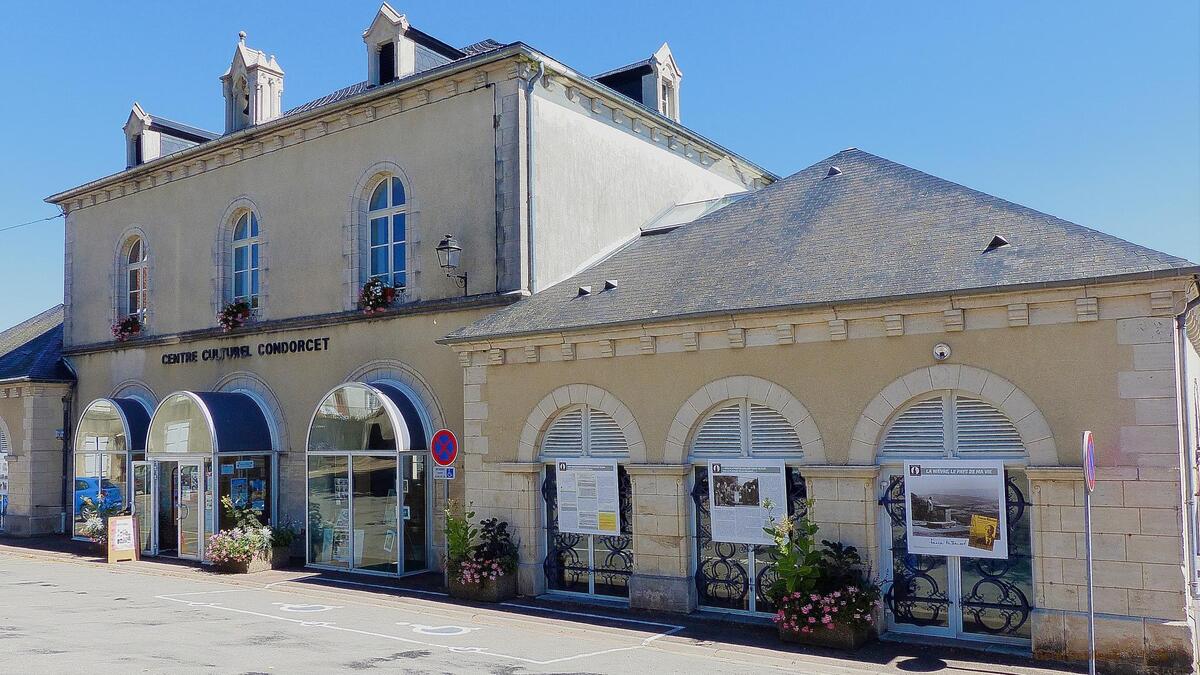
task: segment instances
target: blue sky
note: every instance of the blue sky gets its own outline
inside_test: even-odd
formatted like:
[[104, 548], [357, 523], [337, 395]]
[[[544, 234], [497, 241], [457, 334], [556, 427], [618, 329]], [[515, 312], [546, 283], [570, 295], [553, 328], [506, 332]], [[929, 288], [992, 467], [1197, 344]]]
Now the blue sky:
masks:
[[[1123, 2], [702, 2], [397, 2], [414, 26], [460, 47], [488, 36], [503, 42], [522, 40], [584, 73], [597, 73], [647, 56], [668, 40], [684, 72], [681, 108], [684, 124], [783, 176], [851, 146], [1168, 253], [1200, 262], [1200, 2]], [[224, 124], [219, 77], [230, 61], [239, 29], [248, 31], [250, 46], [275, 54], [286, 72], [285, 109], [366, 78], [361, 32], [375, 15], [377, 1], [175, 3], [11, 3], [0, 31], [0, 55], [6, 82], [0, 174], [0, 228], [53, 214], [43, 197], [123, 168], [123, 123], [135, 99], [152, 113], [216, 131]], [[62, 300], [62, 222], [56, 220], [0, 233], [0, 327], [11, 325]]]

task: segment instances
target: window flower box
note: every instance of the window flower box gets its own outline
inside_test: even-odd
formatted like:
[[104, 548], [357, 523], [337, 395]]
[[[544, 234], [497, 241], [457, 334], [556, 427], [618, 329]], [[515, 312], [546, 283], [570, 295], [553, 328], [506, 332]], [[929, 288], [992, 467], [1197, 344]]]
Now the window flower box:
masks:
[[359, 306], [365, 314], [381, 313], [387, 310], [397, 297], [397, 289], [384, 283], [379, 279], [371, 279], [362, 286], [359, 296]]
[[235, 301], [225, 305], [216, 317], [223, 331], [228, 332], [244, 325], [251, 319], [252, 313], [252, 307], [245, 301]]
[[114, 337], [118, 342], [122, 342], [141, 333], [143, 329], [143, 325], [140, 319], [137, 315], [131, 315], [113, 324], [111, 330]]

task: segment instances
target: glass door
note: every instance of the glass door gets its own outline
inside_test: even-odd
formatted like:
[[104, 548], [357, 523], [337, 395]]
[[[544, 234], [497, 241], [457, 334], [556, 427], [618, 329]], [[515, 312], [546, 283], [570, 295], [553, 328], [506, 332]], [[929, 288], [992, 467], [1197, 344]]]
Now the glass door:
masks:
[[401, 519], [403, 523], [403, 547], [402, 572], [407, 573], [427, 570], [429, 566], [427, 553], [429, 488], [426, 475], [427, 454], [401, 456], [401, 461], [403, 496], [401, 511]]
[[133, 466], [133, 513], [136, 517], [140, 542], [140, 551], [146, 555], [156, 555], [156, 517], [155, 498], [154, 463], [147, 461], [134, 461]]
[[352, 461], [352, 500], [351, 509], [353, 528], [351, 546], [353, 553], [353, 569], [394, 574], [399, 573], [398, 560], [402, 541], [398, 526], [399, 518], [399, 496], [397, 488], [397, 458], [393, 456], [382, 457], [372, 456], [353, 456]]
[[202, 518], [204, 514], [203, 503], [203, 482], [202, 465], [200, 461], [180, 461], [178, 473], [178, 556], [198, 560], [202, 557], [202, 541], [203, 533]]
[[156, 506], [154, 545], [158, 555], [176, 555], [178, 551], [178, 528], [179, 524], [178, 513], [178, 461], [154, 461], [153, 484]]

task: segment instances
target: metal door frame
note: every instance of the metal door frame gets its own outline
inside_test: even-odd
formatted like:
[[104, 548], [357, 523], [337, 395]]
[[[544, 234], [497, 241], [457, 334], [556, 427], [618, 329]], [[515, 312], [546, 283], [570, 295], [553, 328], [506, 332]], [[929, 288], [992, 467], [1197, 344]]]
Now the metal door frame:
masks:
[[138, 522], [139, 536], [146, 526], [150, 528], [149, 548], [140, 551], [143, 555], [158, 556], [158, 494], [159, 462], [152, 460], [137, 460], [132, 462], [131, 484], [136, 487], [136, 473], [139, 466], [147, 466], [148, 474], [148, 487], [151, 506], [148, 519], [144, 514], [139, 513], [136, 506], [136, 489], [131, 491], [131, 511], [137, 518]]
[[[187, 458], [181, 457], [178, 461], [178, 471], [175, 478], [177, 522], [177, 557], [187, 559], [200, 561], [204, 559], [205, 523], [205, 489], [204, 458], [193, 457]], [[198, 481], [195, 513], [184, 516], [182, 512], [182, 477], [186, 466], [196, 467]], [[183, 542], [184, 534], [183, 521], [188, 517], [196, 517], [197, 545], [197, 551], [195, 555], [183, 553]]]

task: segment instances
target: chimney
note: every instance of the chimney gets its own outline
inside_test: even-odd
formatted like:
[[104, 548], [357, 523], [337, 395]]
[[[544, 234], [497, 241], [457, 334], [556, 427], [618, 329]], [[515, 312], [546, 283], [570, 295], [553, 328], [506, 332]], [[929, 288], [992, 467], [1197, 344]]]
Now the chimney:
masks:
[[239, 39], [231, 65], [221, 77], [226, 112], [225, 119], [225, 132], [229, 133], [278, 118], [282, 113], [283, 72], [273, 55], [247, 47], [245, 43], [246, 35], [244, 31], [239, 33]]

